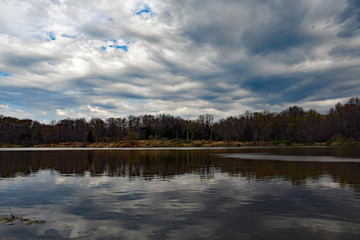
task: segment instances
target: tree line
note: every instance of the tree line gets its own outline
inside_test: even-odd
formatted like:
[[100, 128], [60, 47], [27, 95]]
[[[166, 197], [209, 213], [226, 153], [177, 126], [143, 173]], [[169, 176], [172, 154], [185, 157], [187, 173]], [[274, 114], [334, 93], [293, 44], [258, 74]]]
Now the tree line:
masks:
[[306, 111], [301, 107], [293, 106], [279, 113], [267, 111], [257, 112], [246, 112], [237, 116], [233, 116], [214, 121], [214, 116], [210, 114], [200, 115], [196, 120], [189, 120], [165, 114], [153, 115], [143, 115], [137, 116], [131, 115], [126, 118], [108, 118], [104, 120], [99, 118], [93, 118], [89, 121], [83, 118], [73, 119], [69, 118], [57, 121], [53, 121], [49, 124], [42, 123], [29, 119], [21, 119], [0, 115], [0, 144], [9, 144], [30, 145], [70, 142], [107, 142], [142, 139], [150, 140], [155, 139], [170, 139], [224, 141], [284, 141], [302, 143], [322, 142], [343, 139], [360, 141], [360, 101], [358, 97], [349, 99], [345, 104], [338, 103], [325, 114], [321, 114], [312, 109]]

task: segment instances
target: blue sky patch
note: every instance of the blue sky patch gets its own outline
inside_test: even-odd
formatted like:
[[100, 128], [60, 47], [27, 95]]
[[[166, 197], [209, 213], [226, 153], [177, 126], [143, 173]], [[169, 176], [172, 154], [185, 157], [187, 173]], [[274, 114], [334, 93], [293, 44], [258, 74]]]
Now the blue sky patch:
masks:
[[51, 39], [52, 41], [56, 40], [55, 33], [54, 32], [51, 32], [47, 33], [47, 34], [49, 38], [49, 42]]
[[112, 39], [102, 41], [104, 42], [104, 45], [100, 47], [101, 52], [102, 51], [104, 51], [108, 48], [113, 48], [118, 50], [120, 49], [126, 52], [128, 51], [128, 46], [126, 45], [130, 44], [130, 42], [124, 43], [124, 41], [122, 40], [120, 41], [114, 38]]
[[137, 12], [136, 15], [141, 15], [143, 13], [150, 13], [152, 12], [148, 9], [144, 9], [142, 10]]
[[136, 15], [148, 14], [152, 15], [152, 12], [150, 7], [146, 4], [145, 4], [142, 9], [137, 12], [136, 11]]
[[111, 104], [107, 105], [100, 104], [96, 104], [93, 106], [101, 108], [108, 109], [112, 110], [118, 108], [114, 105], [109, 105]]
[[[70, 35], [63, 33], [65, 34], [61, 34], [62, 37], [67, 38], [76, 39], [76, 36], [74, 35]], [[55, 40], [55, 39], [54, 38], [54, 40]]]
[[245, 82], [243, 83], [243, 87], [252, 91], [264, 94], [275, 92], [279, 94], [300, 81], [299, 79], [295, 77], [290, 78], [292, 77], [272, 76], [268, 76], [270, 77], [260, 77], [249, 79]]
[[147, 99], [132, 99], [134, 100], [129, 100], [129, 103], [135, 104], [138, 103], [148, 103], [153, 102], [151, 100]]
[[3, 77], [8, 77], [12, 75], [9, 73], [4, 72], [0, 72], [0, 76]]
[[109, 47], [117, 49], [121, 49], [125, 51], [126, 53], [128, 51], [128, 47], [125, 45], [117, 46], [119, 45], [109, 45]]

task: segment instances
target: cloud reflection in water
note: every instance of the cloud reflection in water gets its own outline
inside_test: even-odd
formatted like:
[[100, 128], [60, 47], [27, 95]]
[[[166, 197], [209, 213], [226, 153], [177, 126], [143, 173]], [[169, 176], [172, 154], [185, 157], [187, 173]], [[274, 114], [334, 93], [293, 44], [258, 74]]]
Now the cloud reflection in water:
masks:
[[[0, 224], [0, 232], [2, 236], [20, 238], [27, 237], [52, 239], [67, 238], [159, 239], [260, 238], [290, 238], [295, 239], [314, 238], [318, 239], [355, 238], [360, 236], [359, 212], [360, 208], [357, 185], [351, 185], [351, 177], [357, 173], [358, 163], [309, 163], [232, 159], [215, 156], [220, 153], [229, 153], [230, 150], [213, 151], [92, 151], [0, 153], [1, 159], [0, 203], [1, 213], [5, 215], [8, 205], [15, 214], [20, 214], [26, 217], [46, 220], [45, 224], [28, 226]], [[340, 178], [344, 171], [349, 178]], [[256, 150], [241, 150], [250, 152]]]

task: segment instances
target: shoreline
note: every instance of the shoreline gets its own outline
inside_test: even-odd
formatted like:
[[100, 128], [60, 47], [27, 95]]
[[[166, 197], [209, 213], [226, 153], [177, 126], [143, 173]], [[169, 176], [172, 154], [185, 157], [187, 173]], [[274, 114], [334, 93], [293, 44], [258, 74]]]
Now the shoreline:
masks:
[[209, 141], [196, 140], [192, 141], [180, 140], [137, 140], [133, 141], [128, 141], [106, 142], [95, 142], [91, 143], [73, 142], [56, 143], [46, 144], [27, 145], [7, 144], [0, 144], [0, 148], [198, 148], [196, 147], [203, 148], [236, 147], [262, 147], [291, 146], [360, 146], [360, 142], [354, 141], [339, 141], [314, 143], [310, 144], [304, 143], [292, 143], [288, 141], [274, 141], [270, 142], [260, 141], [255, 142], [227, 141]]

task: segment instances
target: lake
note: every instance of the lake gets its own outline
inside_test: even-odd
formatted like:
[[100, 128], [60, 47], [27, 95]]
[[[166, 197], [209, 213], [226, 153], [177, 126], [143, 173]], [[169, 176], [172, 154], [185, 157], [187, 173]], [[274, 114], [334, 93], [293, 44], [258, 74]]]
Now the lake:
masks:
[[0, 238], [21, 239], [212, 239], [360, 239], [360, 147], [242, 147], [238, 148], [200, 149], [202, 148], [145, 149], [0, 149]]

